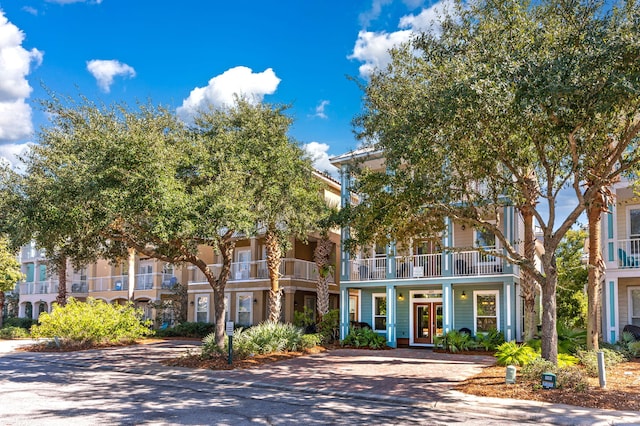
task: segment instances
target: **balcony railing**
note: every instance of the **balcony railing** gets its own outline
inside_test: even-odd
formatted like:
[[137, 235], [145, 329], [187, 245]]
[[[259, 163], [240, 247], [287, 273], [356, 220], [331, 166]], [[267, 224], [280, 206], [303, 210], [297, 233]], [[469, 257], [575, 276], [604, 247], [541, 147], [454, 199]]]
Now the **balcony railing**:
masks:
[[617, 259], [618, 267], [625, 269], [640, 268], [640, 239], [626, 239], [624, 240], [618, 240], [617, 249], [615, 257]]
[[[257, 260], [259, 261], [239, 262], [233, 262], [231, 265], [231, 271], [228, 282], [254, 280], [269, 280], [269, 273], [266, 260]], [[318, 276], [317, 268], [314, 262], [306, 261], [298, 259], [282, 258], [279, 270], [279, 274], [280, 278], [289, 278], [307, 281], [316, 281]], [[203, 273], [198, 269], [192, 268], [191, 278], [188, 283], [202, 283], [207, 281]], [[212, 264], [208, 266], [216, 277], [220, 272], [222, 264]], [[330, 277], [330, 282], [333, 282], [333, 277]]]
[[389, 265], [386, 257], [363, 259], [357, 259], [350, 261], [349, 280], [354, 281], [364, 281], [394, 279], [412, 279], [441, 277], [444, 256], [449, 256], [452, 267], [451, 276], [468, 276], [501, 274], [503, 270], [503, 259], [495, 255], [496, 249], [485, 249], [481, 251], [473, 251], [457, 252], [446, 254], [441, 253], [421, 255], [400, 256], [394, 257], [395, 265]]
[[54, 280], [46, 280], [48, 281], [26, 282], [20, 283], [19, 288], [19, 294], [54, 294], [58, 292], [58, 281]]
[[[170, 289], [177, 283], [177, 279], [173, 274], [159, 273], [147, 273], [143, 274], [136, 274], [135, 279], [135, 290], [155, 290], [162, 289], [166, 290]], [[118, 276], [108, 276], [88, 279], [90, 292], [111, 291], [128, 291], [129, 287], [129, 275], [120, 275]]]

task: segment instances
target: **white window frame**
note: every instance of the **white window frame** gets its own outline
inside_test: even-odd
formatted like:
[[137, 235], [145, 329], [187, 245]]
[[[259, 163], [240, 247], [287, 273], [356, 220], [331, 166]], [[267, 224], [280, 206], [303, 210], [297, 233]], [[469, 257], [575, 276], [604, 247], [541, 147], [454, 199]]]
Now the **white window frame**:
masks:
[[199, 322], [198, 319], [198, 313], [203, 311], [198, 310], [199, 306], [198, 302], [200, 298], [206, 298], [207, 302], [206, 319], [205, 323], [209, 323], [210, 322], [210, 318], [211, 304], [210, 306], [211, 299], [209, 294], [197, 294], [195, 295], [194, 304], [194, 322]]
[[[233, 279], [236, 280], [245, 280], [250, 278], [251, 262], [251, 248], [243, 248], [235, 249], [235, 257], [237, 268], [236, 266], [235, 273]], [[241, 255], [247, 254], [248, 257], [246, 261], [241, 259]]]
[[640, 286], [630, 286], [627, 288], [628, 296], [628, 324], [634, 324], [632, 319], [636, 318], [640, 321], [640, 317], [634, 317], [633, 314], [633, 305], [632, 292], [635, 291], [640, 291]]
[[[385, 317], [385, 324], [387, 323], [388, 319], [388, 302], [386, 293], [372, 293], [372, 330], [379, 333], [387, 333], [386, 327], [383, 329], [376, 329], [376, 318], [380, 318]], [[387, 305], [386, 310], [387, 310], [387, 314], [383, 316], [384, 315], [376, 315], [376, 299], [381, 298], [386, 299], [385, 305]]]
[[230, 303], [230, 299], [231, 297], [230, 293], [225, 293], [224, 296], [225, 319], [225, 323], [231, 321]]
[[[478, 235], [480, 232], [479, 228], [474, 227], [473, 230], [473, 246], [476, 248], [482, 248], [493, 247], [491, 246], [482, 246], [478, 245]], [[497, 249], [496, 250], [500, 248], [500, 243], [494, 232], [494, 244], [493, 249]], [[488, 221], [490, 224], [495, 225], [495, 221]]]
[[[238, 292], [234, 295], [236, 296], [236, 300], [235, 307], [236, 305], [235, 320], [236, 324], [245, 325], [253, 325], [253, 292]], [[249, 297], [250, 302], [249, 305], [249, 316], [250, 320], [249, 324], [240, 324], [239, 315], [240, 317], [240, 301], [242, 297]]]
[[634, 210], [640, 210], [640, 205], [636, 204], [637, 205], [631, 205], [627, 206], [626, 211], [626, 239], [629, 239], [640, 238], [640, 234], [631, 234], [631, 211]]
[[477, 290], [473, 292], [473, 323], [474, 335], [478, 335], [477, 326], [477, 318], [478, 320], [477, 311], [477, 296], [495, 295], [496, 304], [496, 327], [499, 332], [501, 330], [500, 317], [500, 294], [499, 290]]

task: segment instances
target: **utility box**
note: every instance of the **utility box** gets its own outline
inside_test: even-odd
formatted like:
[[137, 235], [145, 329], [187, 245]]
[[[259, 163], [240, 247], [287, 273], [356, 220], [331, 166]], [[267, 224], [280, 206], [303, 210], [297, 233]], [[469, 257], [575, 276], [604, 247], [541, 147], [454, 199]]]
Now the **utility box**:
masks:
[[555, 389], [556, 387], [556, 374], [552, 373], [542, 373], [542, 379], [541, 384], [543, 389]]
[[506, 383], [509, 384], [515, 384], [516, 380], [516, 367], [511, 365], [506, 367]]

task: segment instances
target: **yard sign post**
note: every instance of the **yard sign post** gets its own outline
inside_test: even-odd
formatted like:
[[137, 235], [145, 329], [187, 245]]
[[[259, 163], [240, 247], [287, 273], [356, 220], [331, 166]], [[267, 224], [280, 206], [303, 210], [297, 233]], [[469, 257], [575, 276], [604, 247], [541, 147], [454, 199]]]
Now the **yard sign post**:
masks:
[[229, 338], [228, 351], [228, 364], [230, 365], [232, 364], [233, 356], [232, 357], [233, 351], [233, 344], [234, 326], [234, 322], [230, 321], [226, 322], [226, 334], [227, 334]]

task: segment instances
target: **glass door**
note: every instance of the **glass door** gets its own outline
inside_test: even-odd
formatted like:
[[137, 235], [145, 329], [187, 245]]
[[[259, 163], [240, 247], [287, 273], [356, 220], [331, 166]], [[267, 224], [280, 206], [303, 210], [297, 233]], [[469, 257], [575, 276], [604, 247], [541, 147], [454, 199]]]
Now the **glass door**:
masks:
[[441, 336], [443, 333], [443, 307], [441, 302], [434, 302], [432, 303], [414, 303], [414, 343], [419, 344], [434, 344], [433, 340], [434, 336]]

